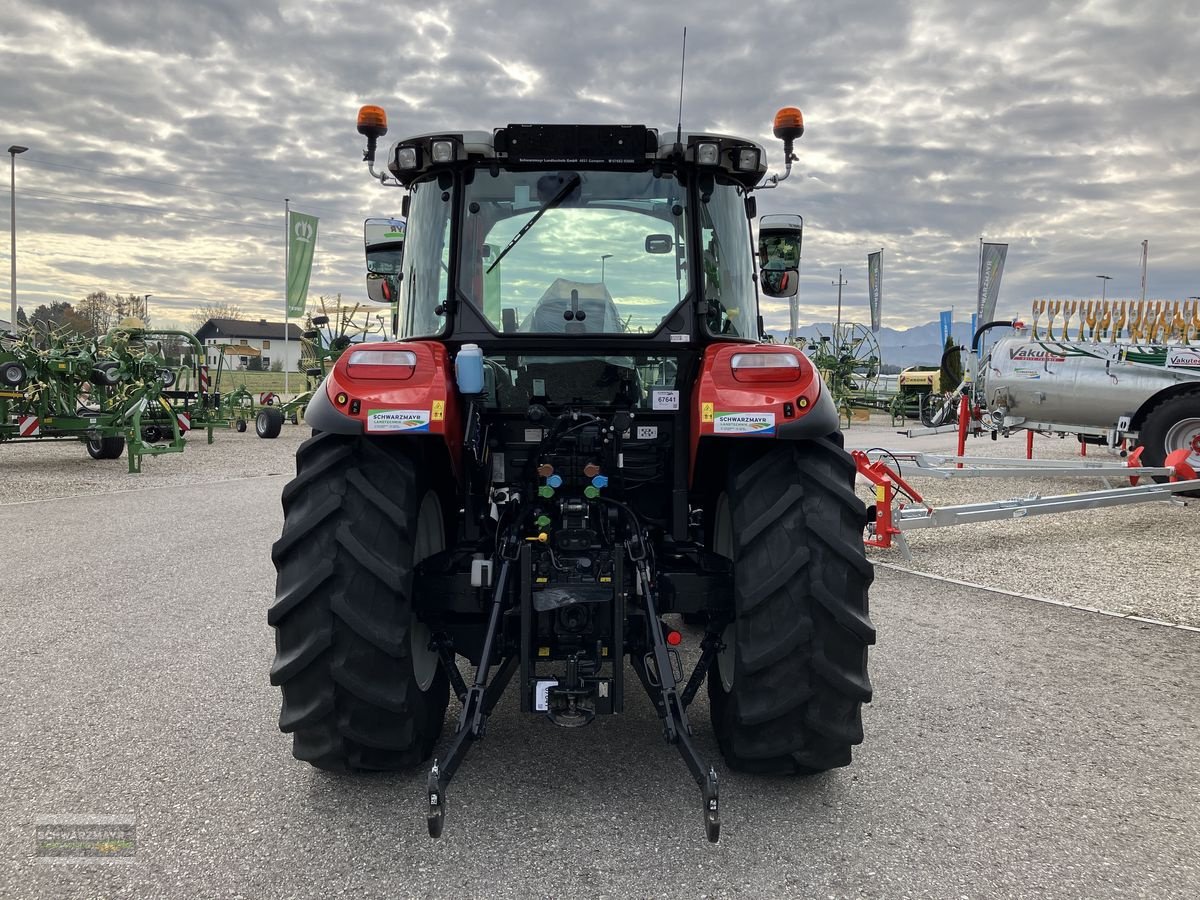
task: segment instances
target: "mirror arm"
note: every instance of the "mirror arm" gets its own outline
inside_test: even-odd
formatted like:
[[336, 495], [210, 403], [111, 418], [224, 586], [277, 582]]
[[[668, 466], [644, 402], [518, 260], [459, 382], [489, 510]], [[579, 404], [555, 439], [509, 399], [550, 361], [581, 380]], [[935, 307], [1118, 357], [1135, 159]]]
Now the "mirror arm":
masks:
[[796, 157], [789, 155], [786, 160], [785, 171], [781, 174], [776, 173], [768, 176], [756, 189], [761, 190], [770, 189], [778, 187], [780, 183], [788, 178], [791, 172], [792, 162]]
[[374, 161], [370, 159], [367, 163], [369, 173], [373, 179], [378, 180], [383, 186], [394, 186], [399, 187], [403, 185], [395, 178], [389, 172], [385, 171], [381, 173], [376, 171], [374, 167]]
[[793, 161], [797, 161], [798, 157], [793, 153], [793, 141], [787, 140], [784, 145], [785, 167], [785, 171], [781, 174], [778, 173], [767, 176], [764, 180], [756, 189], [760, 190], [776, 188], [779, 184], [790, 176]]

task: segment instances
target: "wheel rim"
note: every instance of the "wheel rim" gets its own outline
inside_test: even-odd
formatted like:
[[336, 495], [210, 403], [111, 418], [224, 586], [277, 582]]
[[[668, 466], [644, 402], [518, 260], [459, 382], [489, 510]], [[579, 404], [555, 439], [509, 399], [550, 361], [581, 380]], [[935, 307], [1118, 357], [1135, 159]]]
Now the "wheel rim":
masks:
[[[413, 556], [413, 565], [444, 549], [444, 524], [439, 500], [435, 492], [429, 490], [423, 498], [418, 514]], [[438, 653], [429, 647], [432, 634], [428, 626], [414, 617], [410, 629], [410, 651], [414, 675], [418, 688], [423, 692], [427, 691], [435, 679], [440, 661]]]
[[17, 385], [23, 378], [23, 370], [18, 365], [10, 365], [5, 368], [4, 373], [4, 380], [8, 385], [13, 386]]
[[[713, 547], [714, 552], [733, 560], [733, 534], [728, 495], [723, 494], [718, 498], [714, 521]], [[723, 631], [721, 640], [724, 647], [717, 655], [717, 670], [723, 687], [726, 693], [731, 692], [734, 682], [734, 675], [736, 631], [736, 617]]]
[[1164, 447], [1167, 455], [1177, 450], [1186, 449], [1189, 453], [1187, 463], [1192, 466], [1200, 465], [1200, 417], [1184, 418], [1177, 422], [1168, 430], [1164, 440]]

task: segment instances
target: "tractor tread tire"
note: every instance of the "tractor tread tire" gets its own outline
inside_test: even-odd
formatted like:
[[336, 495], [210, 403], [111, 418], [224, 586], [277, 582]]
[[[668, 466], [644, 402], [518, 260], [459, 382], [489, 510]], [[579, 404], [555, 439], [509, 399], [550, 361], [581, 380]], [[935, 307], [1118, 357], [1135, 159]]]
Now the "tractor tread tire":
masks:
[[413, 599], [413, 553], [421, 491], [416, 464], [401, 451], [369, 439], [323, 433], [306, 440], [297, 452], [297, 478], [283, 491], [284, 529], [271, 554], [278, 572], [276, 599], [266, 618], [276, 633], [276, 656], [269, 679], [283, 690], [279, 729], [293, 735], [293, 756], [332, 771], [401, 769], [427, 760], [442, 729], [449, 695], [448, 679], [440, 667], [427, 691], [421, 691], [412, 666], [410, 642]]
[[264, 439], [273, 439], [279, 436], [284, 420], [284, 416], [281, 410], [272, 406], [268, 406], [261, 409], [256, 415], [255, 426], [258, 437]]
[[15, 360], [9, 360], [0, 365], [0, 384], [8, 388], [15, 388], [20, 387], [27, 377], [27, 372], [23, 364]]
[[87, 439], [86, 444], [87, 452], [94, 460], [108, 460], [120, 458], [125, 448], [125, 438], [120, 435], [95, 439]]
[[[1166, 446], [1166, 437], [1172, 426], [1183, 419], [1190, 418], [1200, 418], [1200, 390], [1189, 390], [1163, 399], [1150, 408], [1145, 417], [1139, 432], [1138, 443], [1144, 447], [1141, 465], [1155, 467], [1164, 465], [1169, 450]], [[1162, 483], [1170, 480], [1165, 476], [1155, 476], [1154, 480]]]
[[834, 439], [820, 440], [775, 444], [767, 448], [739, 448], [732, 458], [727, 490], [733, 546], [735, 616], [732, 689], [726, 692], [717, 666], [709, 671], [708, 686], [714, 729], [727, 764], [735, 770], [767, 774], [812, 774], [850, 763], [852, 745], [862, 743], [861, 705], [871, 700], [872, 688], [867, 669], [867, 647], [875, 642], [875, 630], [869, 618], [867, 594], [874, 570], [866, 559], [861, 538], [866, 521], [865, 507], [853, 490], [855, 463]]

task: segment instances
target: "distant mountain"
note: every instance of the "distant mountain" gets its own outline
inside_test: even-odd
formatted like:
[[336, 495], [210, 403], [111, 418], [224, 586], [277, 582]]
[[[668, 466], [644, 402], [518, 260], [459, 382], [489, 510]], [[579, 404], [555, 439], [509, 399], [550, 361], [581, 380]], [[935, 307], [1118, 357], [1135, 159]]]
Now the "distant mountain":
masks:
[[[883, 327], [875, 335], [880, 347], [882, 364], [898, 366], [902, 368], [915, 365], [939, 365], [942, 353], [939, 321], [933, 321], [901, 330]], [[833, 324], [828, 322], [803, 325], [798, 328], [798, 335], [810, 340], [818, 334], [832, 335]], [[954, 322], [953, 336], [960, 345], [968, 346], [971, 339], [970, 322]], [[787, 331], [769, 331], [776, 341], [786, 341]]]

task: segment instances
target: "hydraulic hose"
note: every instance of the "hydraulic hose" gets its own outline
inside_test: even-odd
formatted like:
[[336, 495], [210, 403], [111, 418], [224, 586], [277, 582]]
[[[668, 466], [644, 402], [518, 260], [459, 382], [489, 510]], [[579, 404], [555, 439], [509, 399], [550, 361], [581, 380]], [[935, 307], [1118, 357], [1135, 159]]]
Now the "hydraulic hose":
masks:
[[983, 334], [988, 330], [994, 327], [1017, 327], [1019, 322], [1016, 318], [1009, 320], [996, 320], [988, 322], [982, 325], [975, 331], [972, 342], [972, 352], [977, 354], [979, 350], [980, 340]]

